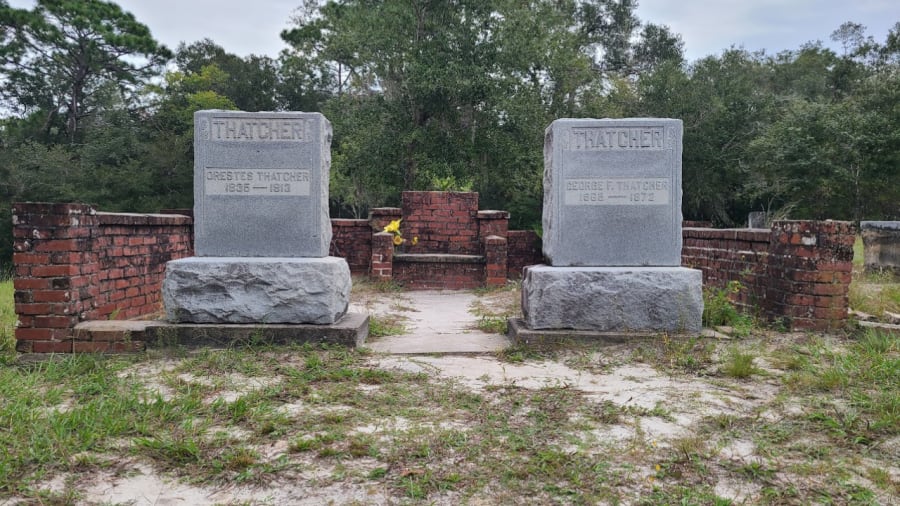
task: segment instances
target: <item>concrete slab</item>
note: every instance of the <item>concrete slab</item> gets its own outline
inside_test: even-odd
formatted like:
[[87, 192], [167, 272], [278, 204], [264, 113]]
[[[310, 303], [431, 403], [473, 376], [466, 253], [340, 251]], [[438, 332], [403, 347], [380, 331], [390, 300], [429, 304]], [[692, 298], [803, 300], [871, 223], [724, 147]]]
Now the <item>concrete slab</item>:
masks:
[[[570, 343], [586, 343], [619, 344], [643, 340], [659, 339], [666, 332], [606, 332], [563, 329], [565, 330], [535, 330], [529, 329], [521, 318], [509, 318], [507, 336], [516, 344], [528, 346], [555, 345]], [[719, 339], [730, 339], [729, 336], [712, 329], [701, 329], [700, 336]], [[697, 333], [678, 334], [669, 332], [669, 336], [683, 335], [688, 336], [693, 336]]]
[[418, 291], [405, 293], [403, 299], [406, 333], [394, 336], [371, 337], [365, 346], [377, 352], [396, 354], [467, 353], [490, 353], [504, 349], [510, 345], [508, 337], [498, 334], [488, 334], [477, 329], [478, 317], [471, 312], [470, 307], [479, 298], [470, 291]]
[[276, 344], [327, 343], [355, 347], [363, 345], [368, 335], [369, 318], [366, 314], [348, 313], [336, 323], [329, 325], [295, 324], [175, 324], [164, 321], [93, 321], [80, 323], [75, 330], [75, 335], [84, 340], [105, 341], [129, 341], [145, 343], [149, 346], [158, 345], [177, 345], [189, 347], [221, 347], [255, 343]]
[[523, 319], [519, 318], [509, 318], [507, 336], [516, 344], [528, 346], [557, 345], [569, 343], [587, 343], [618, 344], [630, 342], [641, 339], [645, 340], [656, 339], [663, 333], [657, 332], [605, 332], [567, 329], [559, 330], [533, 330], [527, 327]]

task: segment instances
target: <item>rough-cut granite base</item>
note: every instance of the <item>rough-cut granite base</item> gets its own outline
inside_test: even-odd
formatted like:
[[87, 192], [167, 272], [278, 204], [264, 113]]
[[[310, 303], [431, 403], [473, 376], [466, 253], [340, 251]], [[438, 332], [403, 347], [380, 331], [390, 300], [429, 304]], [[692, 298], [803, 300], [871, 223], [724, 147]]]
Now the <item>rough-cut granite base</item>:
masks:
[[162, 288], [162, 294], [168, 321], [178, 323], [288, 323], [333, 324], [346, 313], [349, 303], [351, 284], [350, 270], [345, 260], [337, 257], [305, 258], [192, 257], [168, 262]]
[[564, 329], [625, 332], [663, 331], [685, 333], [700, 332], [703, 307], [701, 271], [680, 267], [556, 267], [539, 265], [526, 268], [522, 286], [522, 306], [525, 324], [531, 329]]

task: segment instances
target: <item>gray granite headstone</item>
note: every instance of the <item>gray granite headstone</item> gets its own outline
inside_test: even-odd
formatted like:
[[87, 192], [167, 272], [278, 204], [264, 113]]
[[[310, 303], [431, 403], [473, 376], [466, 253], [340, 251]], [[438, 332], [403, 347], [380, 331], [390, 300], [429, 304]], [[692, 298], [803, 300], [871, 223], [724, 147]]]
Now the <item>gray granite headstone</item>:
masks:
[[682, 121], [675, 119], [634, 118], [630, 119], [558, 119], [546, 129], [544, 152], [545, 161], [544, 184], [543, 251], [551, 266], [680, 266], [682, 239], [681, 230], [681, 185]]
[[331, 127], [329, 121], [319, 113], [289, 112], [252, 112], [205, 110], [195, 112], [195, 162], [194, 179], [195, 255], [201, 256], [272, 257], [324, 257], [328, 255], [332, 232], [328, 209]]
[[167, 317], [171, 322], [230, 324], [335, 324], [344, 316], [349, 304], [351, 275], [345, 259], [327, 256], [332, 234], [328, 207], [331, 125], [320, 113], [285, 112], [281, 113], [254, 113], [215, 110], [195, 112], [195, 256], [168, 262], [162, 288]]
[[682, 232], [681, 189], [682, 121], [674, 119], [635, 118], [627, 119], [559, 119], [546, 129], [544, 151], [543, 252], [549, 264], [527, 267], [522, 284], [522, 308], [525, 324], [529, 329], [555, 331], [569, 329], [604, 333], [699, 332], [703, 311], [701, 271], [681, 267]]

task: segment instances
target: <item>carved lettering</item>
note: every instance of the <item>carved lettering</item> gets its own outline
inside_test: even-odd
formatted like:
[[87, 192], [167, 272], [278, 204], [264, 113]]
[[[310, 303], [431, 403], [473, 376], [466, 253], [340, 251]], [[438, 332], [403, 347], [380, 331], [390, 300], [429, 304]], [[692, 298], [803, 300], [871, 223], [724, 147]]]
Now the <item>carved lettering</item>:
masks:
[[254, 141], [307, 142], [310, 138], [310, 131], [311, 125], [309, 120], [299, 119], [251, 119], [220, 117], [213, 117], [211, 121], [211, 141], [234, 141], [241, 142]]
[[618, 127], [577, 127], [571, 129], [570, 136], [569, 149], [574, 151], [617, 150], [667, 150], [662, 127], [636, 127], [632, 128]]
[[666, 178], [593, 178], [591, 179], [566, 179], [565, 184], [564, 201], [566, 205], [667, 205], [670, 201], [670, 181]]
[[248, 169], [206, 168], [204, 172], [204, 189], [206, 195], [241, 195], [264, 196], [310, 196], [311, 172], [306, 169]]

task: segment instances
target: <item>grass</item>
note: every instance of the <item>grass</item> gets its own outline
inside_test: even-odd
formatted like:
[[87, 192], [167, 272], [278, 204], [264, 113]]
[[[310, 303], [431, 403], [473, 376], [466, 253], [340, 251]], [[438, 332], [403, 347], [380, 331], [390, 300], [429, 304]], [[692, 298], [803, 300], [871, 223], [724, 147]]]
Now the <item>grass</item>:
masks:
[[[383, 359], [365, 351], [316, 346], [268, 347], [195, 351], [156, 349], [135, 357], [69, 356], [37, 363], [0, 366], [0, 498], [40, 504], [75, 504], [89, 501], [82, 476], [100, 480], [126, 479], [140, 468], [208, 490], [244, 486], [268, 495], [271, 488], [288, 482], [308, 490], [343, 490], [350, 495], [335, 502], [376, 502], [366, 494], [379, 490], [389, 503], [458, 504], [488, 501], [493, 504], [890, 504], [900, 497], [896, 451], [900, 428], [900, 337], [870, 330], [850, 337], [784, 336], [772, 332], [729, 341], [668, 337], [607, 347], [513, 348], [501, 352], [503, 377], [517, 367], [529, 372], [565, 365], [605, 387], [618, 370], [630, 376], [649, 370], [649, 379], [626, 377], [632, 386], [648, 380], [658, 387], [587, 394], [563, 381], [525, 388], [512, 380], [487, 380], [482, 388], [416, 367], [416, 358], [403, 367], [381, 365]], [[7, 322], [12, 306], [11, 283], [4, 282], [0, 310]], [[53, 478], [68, 484], [64, 492], [53, 492], [46, 485]], [[749, 496], [732, 498], [727, 485], [750, 491]], [[752, 456], [742, 457], [727, 449], [747, 447]]]
[[477, 288], [473, 291], [478, 298], [469, 308], [469, 312], [478, 318], [476, 328], [482, 332], [494, 334], [506, 334], [508, 327], [508, 318], [520, 316], [520, 282], [511, 282], [501, 286]]
[[17, 319], [14, 308], [13, 299], [14, 290], [12, 280], [7, 278], [0, 278], [0, 363], [8, 363], [15, 355], [15, 342], [14, 331]]
[[381, 337], [395, 335], [402, 335], [407, 331], [405, 326], [400, 322], [400, 318], [391, 316], [371, 314], [369, 318], [369, 334], [373, 337]]
[[745, 352], [737, 348], [732, 348], [729, 352], [726, 362], [722, 365], [721, 370], [728, 377], [739, 379], [745, 379], [760, 371], [754, 365], [755, 356], [751, 353]]
[[744, 288], [739, 281], [732, 281], [724, 288], [707, 287], [704, 291], [704, 308], [702, 316], [702, 323], [706, 327], [731, 326], [736, 335], [744, 337], [748, 336], [753, 326], [753, 320], [751, 316], [740, 312], [732, 302], [730, 297], [741, 292]]
[[900, 279], [888, 273], [864, 273], [864, 264], [863, 246], [861, 238], [858, 236], [854, 245], [853, 276], [849, 291], [849, 304], [852, 309], [878, 317], [882, 317], [886, 311], [896, 314], [900, 314]]

